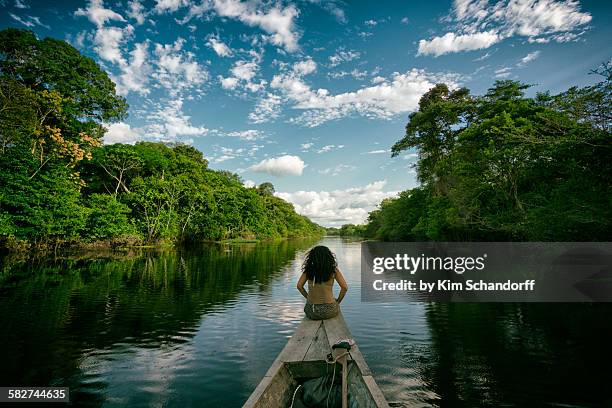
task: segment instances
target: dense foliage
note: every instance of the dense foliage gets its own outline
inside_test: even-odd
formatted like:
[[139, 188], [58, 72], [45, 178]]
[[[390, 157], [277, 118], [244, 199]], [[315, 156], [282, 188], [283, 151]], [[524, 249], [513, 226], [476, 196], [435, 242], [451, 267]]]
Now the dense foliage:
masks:
[[326, 235], [335, 235], [351, 237], [361, 237], [365, 236], [365, 231], [366, 227], [365, 225], [345, 224], [339, 228], [331, 227], [326, 228]]
[[255, 188], [245, 188], [238, 176], [227, 172], [209, 170], [201, 152], [190, 146], [143, 142], [132, 146], [119, 144], [102, 146], [103, 124], [124, 118], [127, 112], [126, 100], [116, 94], [115, 85], [97, 64], [63, 41], [47, 38], [39, 41], [31, 31], [7, 29], [0, 32], [0, 241], [21, 240], [37, 243], [100, 241], [119, 243], [188, 240], [217, 240], [237, 238], [268, 238], [302, 236], [322, 233], [322, 228], [294, 212], [292, 205], [274, 196], [274, 188], [269, 182]]
[[396, 198], [383, 200], [378, 209], [370, 213], [366, 231], [367, 236], [385, 240], [512, 240], [575, 241], [610, 240], [612, 233], [612, 64], [606, 64], [595, 73], [603, 75], [603, 80], [592, 86], [571, 89], [558, 95], [540, 94], [533, 98], [524, 96], [527, 85], [508, 80], [498, 81], [484, 96], [472, 96], [466, 88], [452, 90], [442, 84], [434, 87], [421, 98], [418, 110], [410, 115], [405, 136], [392, 147], [393, 156], [407, 149], [417, 149], [419, 156], [415, 166], [420, 186], [403, 192]]

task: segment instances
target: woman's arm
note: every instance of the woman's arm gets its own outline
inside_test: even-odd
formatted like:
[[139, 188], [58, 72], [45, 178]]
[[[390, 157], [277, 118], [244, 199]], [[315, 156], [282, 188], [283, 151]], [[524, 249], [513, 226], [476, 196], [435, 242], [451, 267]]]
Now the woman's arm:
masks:
[[304, 286], [307, 281], [307, 277], [306, 273], [302, 273], [297, 283], [297, 288], [300, 293], [307, 299], [308, 297], [308, 293], [304, 288]]
[[335, 278], [338, 283], [340, 287], [340, 290], [338, 298], [336, 299], [337, 303], [340, 303], [343, 299], [348, 290], [348, 286], [342, 274], [339, 269], [336, 269]]

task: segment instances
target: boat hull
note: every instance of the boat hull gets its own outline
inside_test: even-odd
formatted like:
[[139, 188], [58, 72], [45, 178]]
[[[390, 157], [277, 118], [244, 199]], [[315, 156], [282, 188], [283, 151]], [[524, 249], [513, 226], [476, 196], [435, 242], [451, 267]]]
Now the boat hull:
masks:
[[[302, 381], [312, 378], [317, 378], [331, 372], [334, 368], [334, 364], [328, 364], [325, 360], [327, 355], [332, 352], [332, 345], [342, 339], [353, 338], [343, 317], [340, 313], [334, 318], [320, 321], [316, 321], [304, 318], [287, 344], [276, 359], [243, 407], [250, 408], [264, 408], [289, 407], [295, 390]], [[348, 392], [352, 407], [390, 407], [375, 381], [357, 345], [351, 348], [348, 360]], [[339, 376], [339, 363], [336, 368], [336, 372]]]

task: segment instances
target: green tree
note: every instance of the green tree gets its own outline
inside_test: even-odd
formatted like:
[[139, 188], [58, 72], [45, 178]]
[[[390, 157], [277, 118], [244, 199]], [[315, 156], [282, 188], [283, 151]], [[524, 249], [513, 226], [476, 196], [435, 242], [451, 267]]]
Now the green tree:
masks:
[[523, 93], [530, 87], [515, 81], [498, 81], [482, 96], [470, 96], [466, 89], [451, 91], [445, 85], [438, 85], [421, 97], [418, 111], [410, 115], [405, 136], [392, 147], [393, 156], [407, 149], [416, 149], [420, 155], [416, 166], [420, 187], [400, 194], [399, 198], [385, 201], [370, 215], [366, 233], [377, 238], [392, 240], [604, 240], [609, 239], [612, 228], [612, 148], [610, 128], [611, 72], [609, 63], [597, 71], [605, 77], [600, 83], [584, 88], [573, 88], [559, 95], [541, 94], [531, 99]]
[[128, 218], [131, 211], [128, 206], [118, 201], [115, 196], [106, 194], [92, 194], [88, 199], [89, 216], [87, 220], [87, 233], [89, 238], [94, 239], [100, 239], [104, 240], [109, 239], [136, 234], [135, 229]]

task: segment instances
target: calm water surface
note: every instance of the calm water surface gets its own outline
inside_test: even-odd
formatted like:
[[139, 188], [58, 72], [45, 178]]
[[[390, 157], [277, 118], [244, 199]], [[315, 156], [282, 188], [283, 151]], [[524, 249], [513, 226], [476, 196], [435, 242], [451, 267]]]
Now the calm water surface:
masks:
[[[284, 242], [225, 246], [209, 245], [177, 251], [70, 254], [44, 259], [26, 259], [13, 256], [0, 257], [0, 385], [69, 386], [73, 404], [81, 406], [240, 407], [295, 329], [302, 316], [303, 300], [294, 288], [305, 251], [313, 245], [314, 241], [288, 241]], [[388, 400], [411, 406], [469, 407], [480, 406], [509, 406], [598, 407], [612, 405], [612, 351], [612, 306], [595, 304], [492, 304], [362, 303], [360, 299], [360, 243], [329, 236], [322, 243], [332, 248], [351, 287], [342, 308], [350, 328]]]

